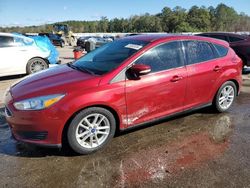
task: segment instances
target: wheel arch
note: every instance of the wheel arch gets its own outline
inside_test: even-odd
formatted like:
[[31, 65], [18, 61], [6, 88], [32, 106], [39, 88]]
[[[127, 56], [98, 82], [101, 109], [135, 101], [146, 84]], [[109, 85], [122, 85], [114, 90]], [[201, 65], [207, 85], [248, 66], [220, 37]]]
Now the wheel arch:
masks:
[[219, 90], [224, 83], [229, 81], [233, 82], [236, 86], [237, 92], [236, 92], [238, 97], [239, 93], [240, 86], [237, 80], [235, 79], [230, 79], [225, 81], [217, 88], [217, 89], [213, 97], [213, 103], [214, 103], [216, 96]]
[[239, 95], [239, 92], [240, 86], [237, 80], [233, 79], [231, 79], [227, 81], [232, 81], [236, 86], [237, 91], [237, 95]]
[[120, 119], [118, 114], [115, 109], [107, 105], [97, 104], [95, 105], [93, 105], [87, 106], [83, 108], [79, 109], [70, 116], [63, 127], [61, 134], [61, 141], [62, 145], [64, 145], [68, 143], [67, 138], [67, 133], [70, 123], [73, 119], [79, 112], [88, 108], [97, 107], [103, 108], [110, 111], [114, 116], [116, 123], [116, 131], [115, 135], [120, 129]]
[[26, 66], [26, 72], [28, 75], [28, 64], [30, 60], [37, 58], [44, 60], [49, 67], [49, 63], [50, 64], [48, 59], [38, 56], [36, 56], [31, 58], [27, 61]]
[[[46, 58], [44, 58], [40, 56], [36, 56], [31, 58], [28, 60], [29, 61], [36, 58], [42, 59], [48, 64], [49, 64], [49, 60]], [[29, 62], [27, 62], [27, 63], [28, 63]]]

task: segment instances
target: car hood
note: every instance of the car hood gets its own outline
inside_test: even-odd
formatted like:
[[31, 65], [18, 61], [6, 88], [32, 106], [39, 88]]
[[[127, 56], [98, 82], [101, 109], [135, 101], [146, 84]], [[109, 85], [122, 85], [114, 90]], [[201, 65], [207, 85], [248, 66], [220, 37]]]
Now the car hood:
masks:
[[17, 82], [18, 83], [13, 84], [10, 90], [13, 97], [15, 99], [31, 97], [53, 94], [65, 93], [69, 92], [83, 88], [85, 89], [98, 86], [100, 81], [100, 77], [92, 75], [91, 74], [78, 71], [71, 68], [66, 65], [59, 65], [61, 66], [54, 67], [25, 77]]

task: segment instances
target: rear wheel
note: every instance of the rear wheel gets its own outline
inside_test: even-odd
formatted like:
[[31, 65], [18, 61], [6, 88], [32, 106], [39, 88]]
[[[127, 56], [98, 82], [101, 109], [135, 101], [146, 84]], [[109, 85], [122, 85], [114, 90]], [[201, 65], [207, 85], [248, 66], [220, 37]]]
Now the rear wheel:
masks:
[[214, 101], [214, 105], [215, 109], [219, 112], [224, 112], [228, 110], [230, 108], [234, 101], [236, 96], [237, 90], [235, 83], [231, 81], [227, 81], [221, 86], [217, 93]]
[[48, 64], [47, 63], [44, 59], [40, 58], [34, 58], [32, 59], [31, 59], [28, 61], [26, 69], [27, 69], [27, 73], [30, 74], [41, 71], [42, 70], [44, 70], [48, 68]]
[[104, 147], [111, 139], [114, 135], [115, 131], [115, 119], [112, 113], [104, 108], [97, 107], [94, 107], [83, 110], [75, 116], [75, 118], [71, 122], [68, 129], [67, 136], [70, 147], [76, 152], [80, 154], [88, 154], [96, 151]]

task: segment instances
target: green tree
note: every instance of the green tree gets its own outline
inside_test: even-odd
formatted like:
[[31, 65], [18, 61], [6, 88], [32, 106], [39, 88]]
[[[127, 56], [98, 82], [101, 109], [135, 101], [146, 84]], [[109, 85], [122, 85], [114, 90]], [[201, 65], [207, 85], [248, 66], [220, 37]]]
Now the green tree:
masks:
[[161, 14], [159, 16], [161, 19], [161, 23], [163, 31], [167, 32], [171, 32], [173, 30], [171, 26], [171, 20], [170, 22], [172, 15], [173, 17], [173, 13], [172, 10], [168, 7], [164, 7], [162, 10]]
[[98, 26], [98, 31], [101, 32], [107, 32], [109, 27], [109, 19], [108, 21], [107, 17], [101, 17], [101, 21], [100, 19]]
[[237, 13], [232, 7], [229, 7], [224, 4], [220, 4], [216, 7], [215, 12], [215, 25], [214, 23], [215, 28], [213, 28], [217, 31], [235, 31], [235, 29], [234, 25], [237, 21], [238, 18]]
[[188, 19], [187, 19], [189, 24], [194, 30], [195, 31], [210, 31], [211, 29], [211, 18], [209, 10], [204, 7], [198, 8], [200, 7], [194, 6], [189, 10], [188, 15]]

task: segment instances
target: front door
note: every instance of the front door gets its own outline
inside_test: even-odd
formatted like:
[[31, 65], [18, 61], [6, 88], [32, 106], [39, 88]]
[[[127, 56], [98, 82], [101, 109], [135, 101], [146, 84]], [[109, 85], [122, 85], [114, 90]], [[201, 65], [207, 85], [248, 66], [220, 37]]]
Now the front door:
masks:
[[127, 110], [127, 121], [128, 127], [158, 118], [177, 112], [182, 111], [186, 90], [186, 69], [184, 65], [181, 43], [177, 41], [173, 42], [170, 42], [159, 45], [151, 49], [144, 54], [138, 59], [133, 64], [143, 64], [151, 66], [151, 72], [147, 75], [141, 76], [139, 80], [133, 79], [127, 79], [125, 86]]

